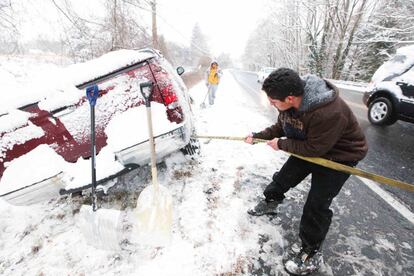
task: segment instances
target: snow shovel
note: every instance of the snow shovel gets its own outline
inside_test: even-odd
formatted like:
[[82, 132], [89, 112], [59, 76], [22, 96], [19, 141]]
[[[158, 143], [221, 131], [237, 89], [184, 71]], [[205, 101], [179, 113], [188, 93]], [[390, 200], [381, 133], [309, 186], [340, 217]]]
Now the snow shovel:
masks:
[[172, 217], [172, 198], [168, 190], [164, 187], [158, 184], [155, 149], [152, 123], [151, 106], [150, 98], [153, 84], [150, 81], [145, 83], [140, 83], [140, 89], [145, 101], [146, 105], [149, 140], [151, 155], [151, 163], [152, 185], [149, 186], [142, 190], [138, 198], [136, 209], [133, 211], [135, 219], [133, 234], [132, 241], [142, 245], [146, 245], [158, 247], [167, 245], [171, 239]]
[[88, 205], [82, 205], [80, 212], [80, 218], [81, 230], [85, 237], [88, 243], [97, 248], [113, 250], [120, 250], [118, 233], [120, 233], [119, 224], [121, 211], [113, 210], [98, 209], [97, 205], [96, 186], [96, 153], [95, 130], [95, 107], [96, 101], [99, 95], [99, 90], [97, 85], [86, 88], [86, 94], [90, 105], [91, 123], [91, 165], [92, 187], [91, 195], [92, 203], [92, 208]]
[[200, 108], [204, 109], [205, 107], [206, 109], [206, 105], [205, 103], [208, 93], [209, 95], [209, 90], [208, 90], [205, 96], [203, 101], [200, 105]]

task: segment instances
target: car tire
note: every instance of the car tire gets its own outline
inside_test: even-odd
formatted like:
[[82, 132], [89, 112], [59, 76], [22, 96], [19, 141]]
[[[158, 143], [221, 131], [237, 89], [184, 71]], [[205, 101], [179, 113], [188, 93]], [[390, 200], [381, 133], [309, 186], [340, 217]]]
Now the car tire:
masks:
[[188, 155], [192, 156], [197, 155], [200, 153], [200, 147], [199, 140], [194, 138], [191, 138], [189, 143], [183, 148], [182, 147], [181, 151], [184, 155]]
[[368, 113], [368, 118], [371, 124], [377, 125], [379, 126], [390, 125], [396, 122], [397, 119], [394, 110], [392, 103], [388, 98], [384, 97], [379, 97], [375, 99], [369, 104]]

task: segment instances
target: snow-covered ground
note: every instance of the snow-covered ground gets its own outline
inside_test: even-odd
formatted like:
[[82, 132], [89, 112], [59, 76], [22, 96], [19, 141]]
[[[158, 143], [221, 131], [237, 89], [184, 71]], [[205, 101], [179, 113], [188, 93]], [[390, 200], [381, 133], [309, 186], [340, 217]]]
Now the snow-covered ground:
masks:
[[[201, 155], [194, 160], [186, 158], [180, 153], [173, 154], [159, 166], [159, 182], [169, 190], [173, 197], [173, 231], [171, 244], [163, 248], [153, 249], [135, 245], [126, 246], [119, 252], [99, 250], [89, 245], [81, 232], [79, 208], [85, 199], [65, 197], [29, 207], [12, 206], [0, 199], [0, 274], [5, 275], [221, 275], [287, 275], [283, 268], [282, 257], [286, 247], [297, 241], [297, 228], [286, 234], [279, 218], [251, 217], [245, 212], [255, 204], [273, 174], [287, 158], [286, 154], [274, 151], [266, 145], [250, 145], [237, 141], [201, 140]], [[207, 89], [202, 82], [189, 91], [195, 101], [193, 107], [197, 130], [200, 135], [244, 136], [251, 131], [261, 130], [273, 122], [263, 115], [263, 106], [259, 106], [244, 93], [229, 71], [225, 71], [217, 93], [216, 105], [203, 109], [199, 108]], [[137, 190], [150, 184], [149, 169], [145, 168], [120, 179], [118, 185], [120, 191], [112, 202], [105, 199], [104, 208], [126, 208], [125, 212], [131, 211]], [[286, 202], [280, 207], [280, 211], [298, 222], [298, 214], [291, 209], [302, 208], [310, 181], [305, 181], [288, 193]], [[381, 272], [381, 264], [374, 260], [367, 260], [363, 257], [341, 252], [341, 257], [349, 263], [357, 263], [359, 274]], [[324, 275], [333, 275], [331, 264], [327, 262], [322, 268]], [[381, 248], [392, 251], [394, 245], [383, 239]], [[350, 212], [333, 201], [333, 207], [340, 213]], [[364, 241], [355, 236], [355, 246]], [[350, 197], [351, 191], [345, 190], [345, 195]]]
[[[245, 211], [253, 205], [268, 180], [263, 176], [270, 176], [275, 168], [282, 164], [281, 154], [276, 154], [263, 145], [250, 146], [242, 142], [214, 141], [201, 141], [202, 149], [201, 156], [194, 161], [185, 159], [179, 152], [166, 160], [166, 168], [160, 171], [160, 183], [168, 188], [173, 195], [174, 205], [174, 215], [173, 238], [170, 246], [162, 249], [150, 251], [138, 247], [120, 252], [109, 252], [95, 249], [87, 244], [80, 231], [79, 219], [79, 204], [69, 197], [29, 207], [20, 207], [12, 206], [2, 200], [0, 202], [1, 247], [0, 262], [0, 273], [8, 275], [22, 275], [35, 274], [54, 275], [59, 273], [68, 274], [88, 274], [183, 275], [211, 275], [215, 274], [245, 272], [260, 268], [263, 261], [271, 265], [275, 271], [282, 270], [281, 254], [268, 254], [275, 247], [280, 249], [284, 247], [281, 230], [267, 223], [265, 219], [257, 219], [260, 223], [254, 223]], [[266, 118], [262, 117], [257, 107], [251, 106], [230, 74], [227, 71], [219, 88], [216, 105], [200, 110], [199, 106], [206, 91], [204, 84], [197, 85], [190, 91], [195, 100], [194, 109], [199, 134], [243, 136], [253, 130], [258, 130], [270, 123]], [[266, 236], [266, 241], [259, 242]]]

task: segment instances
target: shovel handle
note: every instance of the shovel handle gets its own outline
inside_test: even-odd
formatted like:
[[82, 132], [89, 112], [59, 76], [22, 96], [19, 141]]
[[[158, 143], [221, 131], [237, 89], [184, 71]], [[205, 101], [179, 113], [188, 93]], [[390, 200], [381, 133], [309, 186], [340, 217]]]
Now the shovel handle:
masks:
[[154, 186], [154, 191], [157, 192], [159, 188], [157, 179], [156, 156], [155, 151], [155, 147], [153, 131], [152, 117], [151, 110], [151, 103], [149, 99], [152, 93], [153, 83], [151, 82], [143, 82], [145, 83], [140, 83], [140, 89], [141, 93], [145, 100], [146, 105], [147, 117], [148, 131], [149, 135], [149, 139], [151, 154], [151, 164], [152, 182]]
[[90, 104], [91, 124], [91, 167], [92, 189], [92, 207], [93, 211], [97, 211], [97, 207], [96, 184], [96, 156], [95, 121], [95, 109], [96, 101], [99, 95], [99, 89], [97, 85], [89, 86], [86, 90], [86, 95], [88, 99]]
[[144, 83], [140, 83], [140, 89], [141, 93], [145, 100], [146, 107], [150, 107], [150, 100], [149, 100], [152, 93], [152, 91], [153, 83], [151, 82], [142, 82]]
[[90, 106], [94, 106], [96, 105], [96, 101], [99, 95], [99, 89], [97, 85], [92, 85], [94, 86], [87, 87], [86, 91], [86, 95], [90, 104]]
[[[393, 179], [380, 175], [364, 171], [363, 170], [348, 166], [329, 160], [323, 158], [315, 157], [306, 157], [295, 154], [289, 152], [285, 152], [293, 156], [307, 161], [316, 164], [332, 169], [346, 173], [359, 176], [368, 179], [372, 180], [379, 183], [385, 184], [403, 189], [414, 193], [414, 185]], [[245, 137], [219, 136], [195, 135], [194, 138], [207, 139], [214, 139], [229, 140], [244, 141]], [[252, 143], [260, 143], [267, 142], [268, 140], [254, 138]]]
[[151, 164], [152, 180], [155, 190], [158, 190], [158, 188], [157, 173], [156, 164], [155, 145], [152, 124], [152, 118], [151, 109], [152, 108], [148, 107], [146, 108], [147, 112], [148, 131], [149, 133], [149, 140], [151, 151]]

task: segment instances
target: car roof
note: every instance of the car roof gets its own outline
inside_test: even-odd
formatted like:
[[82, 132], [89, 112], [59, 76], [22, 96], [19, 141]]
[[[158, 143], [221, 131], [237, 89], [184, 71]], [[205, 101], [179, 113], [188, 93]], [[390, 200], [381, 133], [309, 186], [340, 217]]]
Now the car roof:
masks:
[[[147, 60], [157, 57], [162, 57], [160, 52], [151, 48], [146, 48], [142, 49], [138, 49], [128, 50], [124, 49], [110, 52], [100, 57], [82, 63], [74, 64], [62, 69], [59, 74], [62, 78], [62, 85], [76, 86], [78, 89], [82, 89], [88, 85], [104, 78], [112, 76], [139, 64]], [[46, 94], [39, 94], [39, 97], [34, 97], [31, 101], [5, 102], [0, 105], [0, 116], [7, 115], [10, 110], [17, 109], [24, 110], [25, 108], [36, 104], [43, 99]]]
[[64, 70], [70, 80], [71, 83], [75, 84], [78, 88], [83, 86], [87, 83], [89, 83], [106, 76], [111, 75], [125, 68], [133, 66], [142, 62], [161, 55], [158, 51], [149, 48], [138, 50], [128, 50], [124, 49], [110, 52], [92, 60], [87, 61], [83, 63], [74, 64], [68, 67]]

